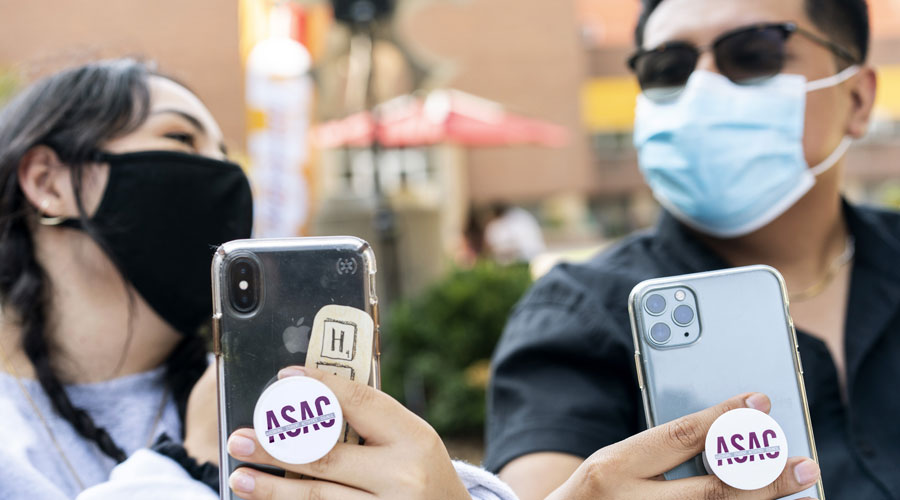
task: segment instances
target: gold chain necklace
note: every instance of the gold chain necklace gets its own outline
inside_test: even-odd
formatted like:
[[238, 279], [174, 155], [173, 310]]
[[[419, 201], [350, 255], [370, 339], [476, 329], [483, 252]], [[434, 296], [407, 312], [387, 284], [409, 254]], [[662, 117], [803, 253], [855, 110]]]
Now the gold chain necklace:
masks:
[[835, 278], [841, 269], [853, 259], [855, 254], [855, 243], [853, 237], [848, 237], [844, 251], [832, 263], [820, 279], [811, 286], [798, 292], [788, 294], [790, 302], [802, 302], [813, 298], [821, 294]]
[[[84, 491], [86, 487], [62, 448], [55, 436], [50, 425], [31, 396], [21, 379], [17, 371], [8, 356], [6, 350], [0, 341], [0, 354], [2, 358], [5, 370], [15, 378], [16, 383], [42, 424], [50, 438], [53, 445], [77, 484], [79, 491]], [[145, 447], [150, 447], [166, 407], [168, 392], [168, 388], [164, 388], [161, 400], [158, 410], [153, 422]]]

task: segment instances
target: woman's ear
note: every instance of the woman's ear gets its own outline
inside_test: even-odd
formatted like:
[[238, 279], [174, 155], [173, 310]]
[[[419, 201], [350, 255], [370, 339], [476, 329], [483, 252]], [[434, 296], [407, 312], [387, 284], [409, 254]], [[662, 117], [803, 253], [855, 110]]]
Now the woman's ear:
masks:
[[69, 168], [61, 162], [55, 151], [47, 146], [40, 145], [32, 148], [26, 152], [19, 164], [17, 173], [20, 187], [31, 205], [35, 207], [39, 213], [48, 217], [65, 216], [77, 216], [77, 210], [73, 212], [72, 208], [76, 206]]
[[867, 133], [877, 93], [877, 75], [875, 71], [871, 66], [865, 65], [861, 69], [850, 91], [850, 95], [852, 106], [851, 112], [847, 124], [846, 135], [856, 139], [862, 138]]

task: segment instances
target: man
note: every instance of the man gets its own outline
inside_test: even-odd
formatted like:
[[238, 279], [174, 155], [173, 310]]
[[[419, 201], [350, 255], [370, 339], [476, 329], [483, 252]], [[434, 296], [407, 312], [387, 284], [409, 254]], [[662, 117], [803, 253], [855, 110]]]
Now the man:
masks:
[[524, 500], [542, 498], [565, 481], [590, 454], [639, 432], [645, 424], [632, 356], [634, 351], [626, 305], [629, 291], [643, 279], [763, 263], [780, 269], [786, 280], [798, 336], [823, 481], [829, 499], [900, 499], [900, 404], [891, 385], [900, 373], [900, 215], [845, 204], [839, 187], [847, 145], [866, 133], [875, 96], [876, 74], [866, 63], [869, 35], [866, 0], [645, 0], [637, 31], [638, 52], [630, 62], [644, 91], [638, 105], [635, 135], [641, 169], [665, 212], [655, 230], [633, 236], [585, 265], [560, 265], [532, 289], [514, 311], [495, 355], [489, 399], [486, 467], [499, 473]]

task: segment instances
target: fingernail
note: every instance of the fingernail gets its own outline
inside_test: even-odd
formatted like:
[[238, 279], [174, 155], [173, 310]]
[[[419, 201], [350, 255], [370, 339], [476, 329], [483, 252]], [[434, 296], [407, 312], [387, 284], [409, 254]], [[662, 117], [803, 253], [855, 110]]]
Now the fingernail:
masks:
[[745, 401], [746, 407], [753, 409], [764, 412], [767, 412], [771, 409], [769, 400], [766, 396], [762, 394], [757, 393], [748, 397]]
[[301, 376], [305, 376], [307, 374], [302, 367], [293, 366], [281, 369], [278, 373], [278, 378], [281, 379], [289, 377]]
[[235, 492], [244, 493], [252, 493], [255, 487], [255, 480], [253, 476], [241, 470], [236, 470], [230, 477], [229, 481], [231, 487]]
[[255, 450], [255, 445], [254, 441], [248, 438], [235, 434], [230, 437], [227, 444], [228, 453], [234, 456], [251, 456]]
[[802, 485], [806, 485], [811, 484], [818, 480], [820, 473], [819, 466], [812, 460], [807, 459], [795, 465], [794, 470], [795, 477], [798, 483]]

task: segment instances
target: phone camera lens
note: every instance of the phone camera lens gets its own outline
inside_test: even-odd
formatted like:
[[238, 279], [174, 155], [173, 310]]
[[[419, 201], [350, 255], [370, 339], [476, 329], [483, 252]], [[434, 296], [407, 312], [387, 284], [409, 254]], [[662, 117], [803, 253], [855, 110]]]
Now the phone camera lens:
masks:
[[658, 294], [653, 294], [648, 297], [645, 303], [645, 307], [648, 312], [653, 315], [660, 315], [665, 311], [666, 307], [666, 302], [665, 298]]
[[669, 341], [671, 334], [671, 329], [667, 324], [663, 323], [657, 323], [651, 327], [650, 331], [650, 335], [653, 341], [659, 344], [663, 344]]
[[242, 257], [235, 260], [230, 267], [229, 274], [230, 291], [229, 292], [231, 304], [234, 310], [240, 313], [251, 313], [258, 305], [260, 294], [260, 276], [258, 266], [255, 261], [247, 257]]
[[681, 305], [676, 307], [673, 313], [673, 318], [676, 324], [680, 326], [686, 326], [692, 323], [694, 319], [694, 312], [692, 308], [686, 305]]

